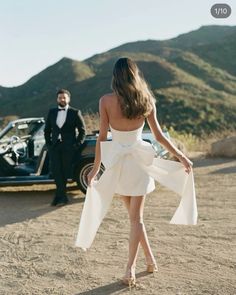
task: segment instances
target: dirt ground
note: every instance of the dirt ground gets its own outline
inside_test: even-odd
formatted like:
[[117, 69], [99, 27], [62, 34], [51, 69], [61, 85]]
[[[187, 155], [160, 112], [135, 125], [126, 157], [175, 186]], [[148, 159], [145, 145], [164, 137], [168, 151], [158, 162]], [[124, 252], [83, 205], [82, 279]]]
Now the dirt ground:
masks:
[[157, 184], [156, 190], [146, 197], [145, 222], [150, 241], [159, 266], [159, 272], [154, 276], [145, 272], [145, 262], [143, 254], [140, 250], [137, 268], [137, 287], [130, 292], [127, 287], [123, 286], [120, 280], [123, 276], [127, 259], [129, 224], [126, 212], [120, 199], [116, 196], [91, 248], [86, 252], [74, 247], [74, 243], [84, 199], [84, 194], [70, 186], [69, 193], [71, 203], [65, 207], [55, 208], [49, 206], [54, 192], [54, 186], [9, 187], [0, 189], [0, 295], [31, 294], [91, 295], [124, 294], [193, 295], [197, 294], [232, 295], [236, 293], [236, 159], [209, 158], [199, 157], [194, 159], [194, 170], [199, 216], [198, 226], [184, 226], [170, 225], [169, 222], [178, 204], [178, 196]]

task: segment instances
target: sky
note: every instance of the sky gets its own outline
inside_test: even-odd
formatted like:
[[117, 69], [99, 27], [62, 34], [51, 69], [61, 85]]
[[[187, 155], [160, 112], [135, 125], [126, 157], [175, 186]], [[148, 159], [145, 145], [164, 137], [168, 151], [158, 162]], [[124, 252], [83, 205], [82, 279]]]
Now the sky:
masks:
[[[150, 39], [161, 40], [172, 38], [180, 34], [195, 30], [204, 25], [236, 25], [236, 1], [186, 0], [79, 0], [0, 0], [0, 85], [7, 87], [17, 86], [23, 84], [30, 78], [62, 58], [67, 57], [81, 61], [96, 54], [101, 53], [127, 42]], [[224, 19], [217, 19], [212, 17], [210, 11], [211, 6], [216, 3], [226, 3], [231, 6], [232, 12], [231, 17]]]

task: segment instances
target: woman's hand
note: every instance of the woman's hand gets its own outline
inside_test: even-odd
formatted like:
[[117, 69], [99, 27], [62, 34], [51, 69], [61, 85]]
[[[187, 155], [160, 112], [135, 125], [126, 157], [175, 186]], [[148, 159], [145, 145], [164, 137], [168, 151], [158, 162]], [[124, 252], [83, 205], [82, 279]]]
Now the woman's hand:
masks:
[[189, 174], [192, 168], [193, 164], [185, 155], [180, 155], [178, 158], [183, 165], [184, 165], [185, 169], [185, 171]]
[[94, 179], [96, 176], [98, 172], [98, 170], [93, 168], [89, 173], [87, 176], [87, 180], [89, 187], [91, 184], [94, 180]]

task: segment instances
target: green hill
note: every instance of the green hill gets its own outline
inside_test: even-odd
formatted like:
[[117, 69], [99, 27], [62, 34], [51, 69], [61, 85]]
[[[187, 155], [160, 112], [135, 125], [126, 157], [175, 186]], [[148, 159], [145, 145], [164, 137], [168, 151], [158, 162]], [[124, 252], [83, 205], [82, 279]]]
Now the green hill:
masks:
[[196, 53], [198, 55], [203, 59], [212, 64], [212, 66], [218, 67], [227, 71], [232, 75], [236, 75], [236, 32], [233, 33], [229, 35], [228, 35], [223, 39], [211, 44], [204, 45], [200, 45], [195, 48], [192, 48], [192, 51]]
[[97, 111], [99, 97], [105, 93], [110, 92], [111, 76], [114, 63], [120, 56], [128, 56], [136, 61], [157, 98], [158, 120], [167, 127], [173, 126], [176, 130], [190, 132], [199, 135], [225, 129], [236, 129], [236, 69], [235, 65], [236, 39], [236, 27], [224, 26], [206, 26], [194, 31], [190, 32], [169, 40], [159, 41], [151, 40], [128, 43], [101, 54], [96, 55], [82, 62], [76, 61], [68, 58], [64, 58], [55, 64], [47, 68], [21, 86], [10, 88], [0, 87], [0, 96], [1, 102], [0, 117], [8, 115], [31, 116], [45, 116], [49, 107], [55, 105], [55, 93], [58, 88], [68, 88], [72, 93], [72, 105], [86, 111]]
[[60, 88], [65, 87], [73, 81], [73, 83], [79, 83], [84, 80], [88, 79], [94, 75], [94, 72], [85, 63], [66, 58], [64, 58], [55, 64], [47, 68], [38, 74], [34, 76], [21, 86], [10, 88], [5, 88], [3, 93], [0, 88], [3, 105], [0, 116], [8, 115], [13, 113], [22, 116], [45, 115], [47, 109], [55, 103], [55, 92]]

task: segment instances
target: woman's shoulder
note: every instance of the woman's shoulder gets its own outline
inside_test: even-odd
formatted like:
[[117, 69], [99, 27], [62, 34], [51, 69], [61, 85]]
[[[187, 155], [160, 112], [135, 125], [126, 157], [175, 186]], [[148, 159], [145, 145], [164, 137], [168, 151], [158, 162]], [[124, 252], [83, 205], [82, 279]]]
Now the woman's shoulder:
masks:
[[113, 99], [117, 99], [117, 95], [114, 93], [108, 93], [106, 94], [105, 94], [100, 98], [100, 102], [101, 100], [104, 101]]
[[117, 96], [115, 93], [108, 93], [104, 95], [100, 98], [100, 104], [105, 105], [110, 105], [116, 102], [117, 102], [118, 97]]

